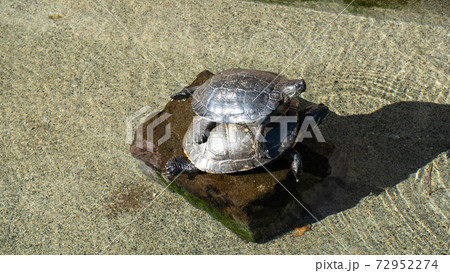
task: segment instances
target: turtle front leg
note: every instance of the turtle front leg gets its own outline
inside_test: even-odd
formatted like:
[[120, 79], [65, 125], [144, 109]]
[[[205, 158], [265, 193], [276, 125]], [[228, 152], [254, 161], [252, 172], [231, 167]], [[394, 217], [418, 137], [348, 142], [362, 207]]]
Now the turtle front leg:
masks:
[[171, 95], [170, 98], [173, 100], [178, 100], [176, 101], [184, 100], [188, 98], [192, 95], [196, 88], [196, 86], [194, 87], [185, 88], [181, 91]]
[[295, 178], [298, 183], [303, 172], [303, 165], [301, 157], [299, 153], [295, 150], [291, 148], [287, 151], [286, 152], [285, 156], [291, 163], [291, 170]]
[[269, 151], [267, 147], [267, 141], [264, 137], [265, 128], [266, 128], [264, 124], [261, 124], [257, 127], [255, 137], [257, 146], [255, 150], [256, 152], [256, 156], [259, 158], [270, 158]]
[[174, 176], [178, 175], [183, 172], [186, 173], [196, 173], [199, 171], [198, 170], [195, 166], [187, 157], [183, 156], [175, 156], [173, 157], [167, 161], [165, 168], [166, 169], [166, 173], [172, 176]]
[[309, 105], [309, 106], [302, 110], [300, 110], [300, 116], [303, 116], [303, 118], [307, 116], [311, 116], [315, 121], [318, 126], [324, 119], [325, 119], [329, 112], [329, 108], [323, 104], [321, 103], [319, 104]]
[[193, 131], [193, 138], [194, 142], [199, 143], [197, 144], [205, 143], [207, 140], [209, 136], [210, 132], [216, 125], [216, 123], [202, 118], [194, 118]]

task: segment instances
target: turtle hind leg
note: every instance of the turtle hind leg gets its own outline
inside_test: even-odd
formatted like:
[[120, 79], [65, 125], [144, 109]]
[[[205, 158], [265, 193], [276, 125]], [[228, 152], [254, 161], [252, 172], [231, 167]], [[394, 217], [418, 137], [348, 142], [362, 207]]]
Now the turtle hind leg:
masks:
[[192, 95], [196, 88], [197, 87], [188, 87], [190, 88], [185, 88], [181, 91], [171, 95], [170, 97], [172, 100], [176, 100], [178, 101], [187, 99]]
[[303, 164], [302, 159], [300, 155], [297, 151], [293, 149], [288, 149], [290, 150], [286, 151], [286, 157], [291, 163], [291, 170], [295, 177], [297, 182], [299, 181], [301, 176], [303, 172]]
[[165, 168], [166, 169], [166, 173], [172, 176], [175, 176], [180, 174], [184, 172], [184, 173], [188, 173], [192, 174], [198, 172], [198, 170], [187, 157], [183, 156], [175, 156], [173, 157], [167, 161]]

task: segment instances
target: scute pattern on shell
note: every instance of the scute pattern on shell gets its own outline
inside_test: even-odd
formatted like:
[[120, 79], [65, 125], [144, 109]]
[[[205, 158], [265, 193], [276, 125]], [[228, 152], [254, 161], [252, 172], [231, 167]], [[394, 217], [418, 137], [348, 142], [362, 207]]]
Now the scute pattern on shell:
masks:
[[[269, 152], [270, 158], [256, 158], [256, 143], [255, 131], [246, 125], [238, 124], [220, 124], [211, 131], [209, 136], [207, 142], [199, 144], [193, 141], [193, 124], [191, 124], [184, 137], [183, 143], [184, 151], [193, 164], [200, 170], [211, 173], [232, 173], [250, 170], [267, 164], [276, 159], [294, 144], [296, 138], [300, 127], [299, 123], [287, 123], [287, 133], [284, 137], [281, 133], [280, 123], [268, 124], [267, 132], [265, 136]], [[292, 105], [287, 115], [298, 117], [298, 105]]]
[[282, 98], [281, 91], [275, 88], [276, 84], [287, 79], [283, 76], [271, 72], [263, 71], [239, 69], [231, 69], [222, 72], [216, 75], [197, 88], [193, 95], [192, 105], [194, 112], [198, 115], [210, 120], [221, 123], [242, 123], [253, 122], [264, 118], [272, 113], [278, 106]]

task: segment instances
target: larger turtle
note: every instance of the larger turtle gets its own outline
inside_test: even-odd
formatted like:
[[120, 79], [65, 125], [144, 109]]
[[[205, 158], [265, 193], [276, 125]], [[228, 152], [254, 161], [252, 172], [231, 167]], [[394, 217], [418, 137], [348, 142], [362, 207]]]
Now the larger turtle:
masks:
[[203, 119], [198, 119], [194, 126], [194, 133], [193, 140], [198, 143], [202, 143], [206, 141], [210, 131], [215, 127], [217, 123], [223, 123], [258, 124], [257, 148], [257, 153], [261, 158], [269, 156], [266, 146], [259, 141], [264, 130], [264, 126], [267, 122], [269, 115], [284, 115], [289, 107], [290, 98], [306, 90], [306, 85], [303, 79], [290, 80], [283, 76], [272, 72], [264, 71], [235, 68], [224, 71], [214, 76], [201, 85], [183, 89], [182, 91], [172, 95], [171, 99], [178, 100], [186, 99], [192, 96], [192, 106], [195, 113]]
[[298, 181], [302, 171], [302, 162], [300, 154], [294, 149], [291, 148], [294, 144], [297, 137], [300, 132], [301, 125], [306, 116], [311, 116], [318, 123], [325, 118], [328, 113], [328, 108], [322, 104], [310, 106], [299, 112], [297, 101], [293, 101], [287, 116], [296, 117], [288, 123], [288, 119], [282, 119], [278, 122], [272, 122], [267, 124], [267, 129], [265, 135], [270, 158], [260, 158], [257, 153], [256, 148], [256, 134], [250, 125], [231, 123], [226, 124], [222, 123], [217, 125], [211, 132], [206, 142], [202, 143], [197, 143], [193, 138], [194, 125], [193, 122], [184, 137], [183, 142], [183, 146], [186, 156], [176, 156], [170, 159], [166, 164], [166, 172], [170, 175], [174, 176], [183, 172], [190, 173], [195, 173], [199, 171], [210, 173], [231, 173], [247, 171], [270, 163], [284, 155], [291, 163], [291, 170]]

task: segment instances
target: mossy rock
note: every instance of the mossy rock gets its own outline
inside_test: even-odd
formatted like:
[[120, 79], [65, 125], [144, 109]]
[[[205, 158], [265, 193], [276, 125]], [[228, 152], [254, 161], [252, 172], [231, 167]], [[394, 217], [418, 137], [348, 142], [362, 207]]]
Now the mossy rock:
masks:
[[[170, 101], [161, 112], [151, 117], [137, 128], [135, 140], [130, 149], [132, 155], [141, 161], [141, 168], [144, 173], [169, 189], [179, 194], [196, 207], [205, 211], [232, 231], [244, 239], [254, 242], [263, 242], [283, 232], [294, 228], [308, 218], [308, 214], [300, 203], [302, 198], [298, 190], [308, 190], [299, 186], [299, 184], [306, 186], [315, 184], [327, 176], [330, 171], [328, 157], [332, 154], [333, 146], [329, 143], [317, 143], [313, 140], [294, 146], [303, 156], [305, 163], [305, 181], [297, 183], [290, 171], [290, 163], [284, 160], [280, 160], [268, 166], [270, 174], [263, 167], [247, 172], [232, 174], [217, 174], [201, 173], [194, 175], [181, 174], [172, 184], [170, 178], [164, 175], [164, 168], [167, 161], [174, 156], [183, 155], [182, 140], [194, 116], [190, 99], [183, 101]], [[190, 86], [200, 85], [214, 74], [204, 70]], [[163, 138], [167, 133], [170, 127], [170, 137], [165, 142], [158, 144], [152, 143]], [[149, 131], [149, 124], [159, 124]], [[153, 142], [149, 140], [150, 133], [153, 137]], [[157, 120], [162, 117], [168, 117], [161, 120]]]

